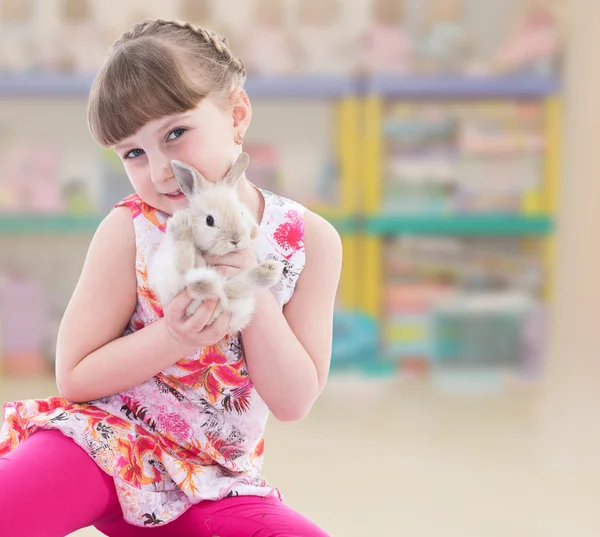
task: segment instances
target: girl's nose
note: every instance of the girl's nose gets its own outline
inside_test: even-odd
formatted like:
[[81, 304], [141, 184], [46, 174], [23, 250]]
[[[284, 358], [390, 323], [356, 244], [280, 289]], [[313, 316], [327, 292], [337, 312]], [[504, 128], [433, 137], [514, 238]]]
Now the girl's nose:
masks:
[[172, 178], [173, 178], [173, 173], [170, 161], [171, 160], [164, 155], [159, 155], [154, 157], [150, 162], [150, 169], [151, 179], [154, 184], [161, 184]]

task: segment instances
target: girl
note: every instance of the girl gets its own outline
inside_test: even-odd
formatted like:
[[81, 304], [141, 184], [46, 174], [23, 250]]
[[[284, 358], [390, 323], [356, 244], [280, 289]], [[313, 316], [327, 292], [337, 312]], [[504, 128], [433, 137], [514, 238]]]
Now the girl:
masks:
[[280, 285], [260, 295], [254, 318], [241, 337], [226, 337], [229, 315], [222, 313], [212, 325], [204, 326], [217, 305], [207, 300], [191, 318], [184, 315], [191, 298], [185, 290], [163, 310], [147, 283], [147, 261], [163, 236], [167, 217], [187, 203], [179, 191], [170, 163], [174, 158], [192, 165], [213, 183], [224, 176], [238, 155], [251, 119], [251, 105], [243, 88], [245, 72], [242, 62], [232, 56], [225, 39], [193, 25], [159, 20], [138, 24], [115, 43], [94, 83], [89, 99], [89, 126], [99, 144], [116, 148], [136, 193], [118, 204], [100, 225], [92, 241], [78, 285], [67, 308], [58, 334], [56, 372], [61, 397], [7, 403], [0, 438], [0, 536], [62, 536], [92, 524], [109, 537], [142, 535], [190, 537], [299, 536], [322, 536], [326, 533], [282, 503], [281, 496], [260, 477], [264, 430], [269, 410], [281, 421], [303, 419], [323, 388], [328, 372], [331, 346], [333, 305], [341, 266], [341, 244], [338, 234], [327, 222], [296, 203], [261, 190], [244, 179], [238, 184], [239, 195], [261, 224], [255, 252], [239, 251], [208, 261], [230, 276], [270, 256], [286, 265]]

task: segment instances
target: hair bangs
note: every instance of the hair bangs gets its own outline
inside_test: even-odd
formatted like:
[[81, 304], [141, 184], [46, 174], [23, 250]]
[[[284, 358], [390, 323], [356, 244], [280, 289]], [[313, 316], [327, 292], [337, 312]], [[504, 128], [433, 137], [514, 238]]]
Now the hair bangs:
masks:
[[108, 58], [97, 77], [92, 88], [88, 103], [88, 122], [91, 133], [98, 143], [106, 147], [112, 146], [134, 134], [148, 122], [169, 115], [182, 113], [195, 108], [208, 91], [185, 75], [180, 54], [172, 47], [155, 39], [139, 38], [114, 51]]

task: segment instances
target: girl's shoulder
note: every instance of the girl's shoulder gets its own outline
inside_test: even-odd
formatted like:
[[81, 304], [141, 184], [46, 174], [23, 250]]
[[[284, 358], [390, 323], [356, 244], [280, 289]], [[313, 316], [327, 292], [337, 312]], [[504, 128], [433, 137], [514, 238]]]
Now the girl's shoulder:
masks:
[[160, 231], [164, 232], [166, 228], [167, 215], [159, 210], [149, 205], [137, 194], [133, 194], [114, 204], [114, 209], [124, 207], [129, 209], [134, 222], [140, 218], [144, 219], [157, 227]]
[[260, 188], [259, 189], [263, 196], [265, 201], [265, 212], [269, 211], [278, 214], [285, 214], [285, 210], [294, 210], [301, 214], [303, 214], [307, 209], [300, 203], [291, 199], [268, 190]]
[[287, 242], [294, 239], [296, 246], [301, 245], [303, 251], [306, 238], [312, 243], [317, 242], [323, 242], [330, 245], [337, 243], [340, 239], [338, 232], [330, 222], [316, 213], [310, 210], [300, 203], [291, 199], [266, 190], [260, 189], [265, 199], [265, 209], [261, 225], [273, 234], [277, 239], [283, 239]]

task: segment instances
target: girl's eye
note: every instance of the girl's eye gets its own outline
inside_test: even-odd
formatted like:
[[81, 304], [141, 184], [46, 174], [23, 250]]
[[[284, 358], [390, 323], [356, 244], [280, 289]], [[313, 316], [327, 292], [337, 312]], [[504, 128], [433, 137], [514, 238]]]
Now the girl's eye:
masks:
[[133, 149], [125, 154], [124, 157], [126, 159], [133, 159], [137, 157], [142, 154], [143, 154], [143, 150], [139, 149]]
[[187, 130], [188, 129], [182, 128], [177, 128], [175, 129], [169, 133], [167, 140], [173, 140], [182, 136]]
[[208, 215], [206, 219], [206, 222], [209, 227], [213, 227], [214, 225], [214, 220], [213, 216], [209, 215]]

